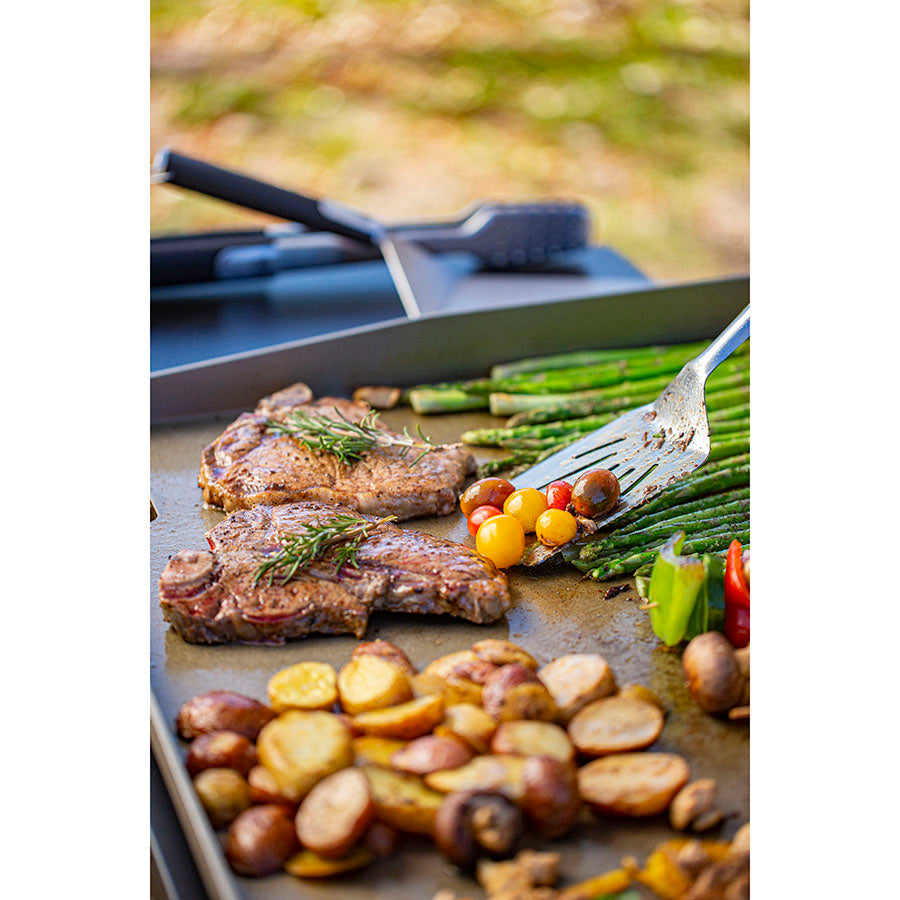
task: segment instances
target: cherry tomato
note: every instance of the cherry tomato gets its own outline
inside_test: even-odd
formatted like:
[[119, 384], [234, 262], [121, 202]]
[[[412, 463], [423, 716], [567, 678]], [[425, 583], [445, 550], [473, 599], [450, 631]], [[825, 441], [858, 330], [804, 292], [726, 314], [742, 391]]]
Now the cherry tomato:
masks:
[[572, 490], [572, 485], [565, 481], [554, 481], [547, 487], [546, 491], [548, 506], [551, 509], [566, 510], [570, 501]]
[[507, 497], [514, 492], [514, 486], [504, 478], [488, 477], [475, 482], [467, 488], [460, 498], [460, 507], [462, 512], [467, 518], [478, 506], [489, 505], [501, 509]]
[[506, 568], [518, 562], [521, 558], [525, 548], [525, 534], [520, 522], [512, 516], [502, 514], [488, 519], [479, 527], [476, 536], [476, 548], [478, 552], [489, 559], [499, 568]]
[[535, 528], [536, 534], [541, 543], [547, 546], [560, 546], [569, 542], [574, 538], [577, 530], [577, 520], [566, 510], [551, 508], [542, 513], [537, 519]]
[[589, 518], [594, 518], [604, 515], [614, 508], [618, 501], [620, 492], [619, 481], [613, 473], [605, 469], [597, 469], [588, 472], [579, 477], [573, 487], [571, 501], [576, 513]]
[[527, 488], [512, 492], [506, 500], [503, 506], [503, 513], [516, 517], [527, 534], [535, 531], [535, 523], [539, 515], [547, 509], [547, 500], [544, 494], [533, 488]]
[[470, 533], [475, 536], [481, 524], [489, 518], [502, 514], [501, 510], [493, 506], [485, 505], [476, 508], [468, 518], [467, 526]]

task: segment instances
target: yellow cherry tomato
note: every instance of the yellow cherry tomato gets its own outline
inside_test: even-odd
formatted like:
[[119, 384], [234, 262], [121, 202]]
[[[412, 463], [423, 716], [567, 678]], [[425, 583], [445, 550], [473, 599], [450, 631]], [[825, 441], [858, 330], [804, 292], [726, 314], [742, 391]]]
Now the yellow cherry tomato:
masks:
[[547, 546], [560, 546], [569, 542], [574, 538], [577, 530], [577, 521], [571, 514], [563, 510], [552, 508], [542, 513], [537, 519], [535, 527], [536, 534], [541, 543]]
[[476, 536], [476, 548], [478, 552], [489, 559], [499, 568], [505, 568], [515, 564], [521, 559], [525, 548], [525, 535], [521, 523], [514, 517], [507, 515], [497, 515], [485, 520], [478, 529]]
[[520, 523], [526, 533], [534, 532], [536, 520], [548, 507], [547, 499], [544, 493], [533, 488], [526, 488], [514, 492], [504, 501], [503, 512], [508, 515], [515, 517]]

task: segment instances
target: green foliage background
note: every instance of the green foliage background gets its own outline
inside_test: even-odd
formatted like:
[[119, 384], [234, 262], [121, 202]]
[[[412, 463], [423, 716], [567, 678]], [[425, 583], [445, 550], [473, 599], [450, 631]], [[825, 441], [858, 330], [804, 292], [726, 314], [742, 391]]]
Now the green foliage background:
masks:
[[[742, 271], [748, 268], [749, 5], [743, 0], [283, 0], [151, 0], [151, 150], [165, 144], [356, 206], [388, 221], [440, 217], [481, 198], [576, 197], [588, 203], [595, 217], [595, 239], [614, 245], [656, 278], [688, 278]], [[161, 232], [260, 220], [231, 207], [158, 186], [152, 193], [152, 228]]]

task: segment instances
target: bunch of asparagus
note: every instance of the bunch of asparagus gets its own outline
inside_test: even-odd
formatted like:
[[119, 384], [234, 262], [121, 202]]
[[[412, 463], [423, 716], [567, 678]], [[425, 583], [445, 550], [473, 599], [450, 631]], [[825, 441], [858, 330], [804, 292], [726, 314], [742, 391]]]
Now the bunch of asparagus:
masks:
[[[585, 352], [535, 358], [494, 366], [488, 379], [415, 387], [403, 395], [417, 413], [443, 413], [480, 409], [511, 417], [504, 427], [466, 431], [461, 438], [468, 444], [505, 448], [509, 454], [480, 465], [479, 478], [502, 472], [513, 474], [546, 458], [584, 434], [601, 427], [628, 410], [653, 401], [685, 363], [698, 354], [706, 342], [687, 344]], [[654, 560], [658, 548], [679, 528], [688, 532], [684, 553], [722, 553], [735, 536], [745, 544], [749, 539], [749, 348], [746, 344], [716, 370], [707, 382], [707, 405], [712, 436], [710, 457], [701, 469], [615, 522], [613, 531], [599, 533], [565, 551], [564, 556], [592, 578], [601, 581], [633, 573]]]

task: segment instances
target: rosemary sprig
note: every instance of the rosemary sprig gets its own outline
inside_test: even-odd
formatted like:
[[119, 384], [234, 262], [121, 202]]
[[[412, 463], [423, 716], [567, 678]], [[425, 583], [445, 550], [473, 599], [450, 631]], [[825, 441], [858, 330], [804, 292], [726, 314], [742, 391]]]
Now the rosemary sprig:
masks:
[[267, 573], [269, 586], [273, 585], [277, 576], [282, 585], [291, 580], [301, 568], [305, 568], [323, 555], [329, 547], [339, 545], [335, 554], [338, 573], [346, 563], [358, 569], [357, 553], [362, 542], [367, 539], [371, 530], [397, 518], [393, 515], [372, 521], [349, 515], [339, 515], [324, 524], [303, 524], [303, 532], [286, 534], [280, 537], [281, 549], [258, 567], [253, 582], [255, 586]]
[[387, 432], [377, 427], [379, 413], [373, 410], [366, 413], [358, 423], [348, 421], [335, 406], [338, 419], [301, 409], [294, 410], [284, 422], [267, 420], [267, 427], [270, 433], [286, 435], [295, 438], [310, 450], [326, 452], [335, 456], [345, 464], [359, 459], [376, 445], [401, 447], [400, 455], [405, 458], [411, 450], [420, 450], [419, 455], [409, 464], [410, 468], [436, 448], [434, 442], [423, 434], [421, 426], [417, 426], [418, 440], [405, 427], [402, 436]]

